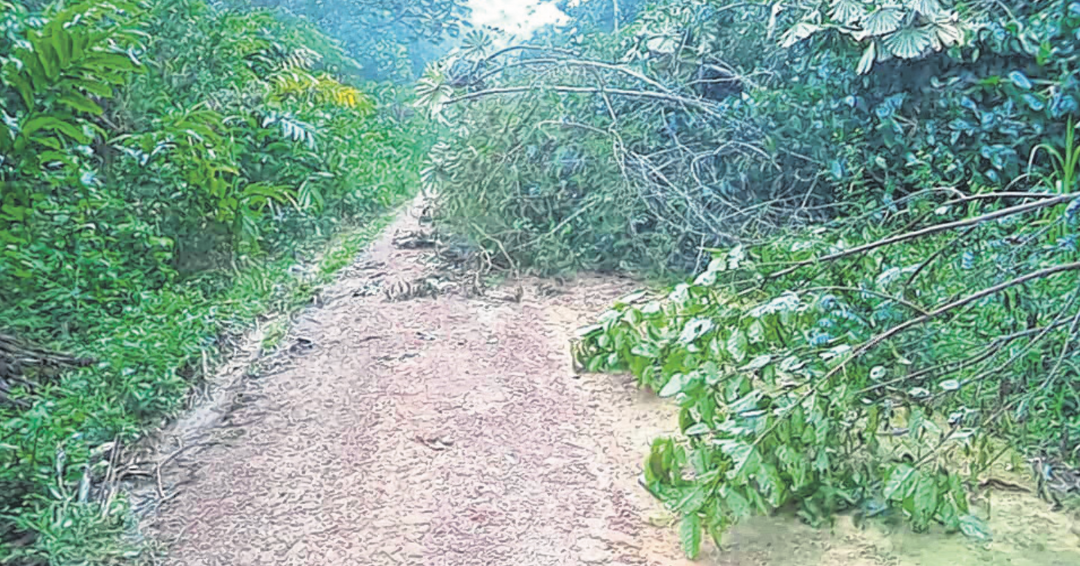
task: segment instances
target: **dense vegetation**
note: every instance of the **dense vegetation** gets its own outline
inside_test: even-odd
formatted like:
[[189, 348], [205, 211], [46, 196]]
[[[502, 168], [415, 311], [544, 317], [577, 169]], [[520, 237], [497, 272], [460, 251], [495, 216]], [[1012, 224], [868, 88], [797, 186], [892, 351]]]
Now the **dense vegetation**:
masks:
[[[0, 0], [0, 334], [95, 360], [91, 365], [65, 372], [0, 366], [0, 563], [104, 563], [127, 552], [115, 539], [127, 521], [122, 498], [110, 498], [100, 484], [115, 443], [128, 443], [181, 407], [185, 393], [215, 358], [225, 339], [265, 313], [297, 305], [349, 258], [331, 254], [310, 271], [293, 269], [298, 261], [325, 247], [325, 239], [347, 227], [374, 222], [418, 186], [418, 161], [424, 153], [422, 124], [414, 123], [396, 86], [361, 83], [343, 71], [356, 68], [339, 45], [308, 22], [234, 2], [226, 5], [197, 0], [20, 2]], [[358, 236], [338, 243], [355, 252]]]
[[689, 555], [697, 554], [704, 531], [719, 540], [726, 528], [751, 514], [795, 505], [801, 517], [818, 524], [844, 508], [869, 516], [893, 512], [921, 530], [934, 525], [986, 537], [978, 511], [970, 508], [965, 490], [1003, 460], [1034, 471], [1042, 494], [1053, 500], [1065, 469], [1080, 463], [1080, 244], [1080, 140], [1073, 125], [1080, 117], [1080, 3], [1056, 0], [1005, 3], [976, 0], [804, 0], [792, 3], [668, 0], [647, 5], [624, 25], [556, 32], [553, 44], [495, 50], [479, 33], [469, 37], [452, 62], [428, 72], [417, 90], [430, 115], [455, 127], [433, 151], [423, 178], [437, 197], [440, 225], [484, 249], [492, 266], [547, 272], [610, 269], [698, 275], [658, 300], [630, 297], [583, 332], [574, 354], [590, 370], [629, 370], [644, 385], [680, 403], [682, 435], [657, 440], [644, 468], [649, 488], [681, 514], [683, 540]]
[[[1041, 494], [1054, 500], [1061, 469], [1080, 466], [1080, 137], [1080, 3], [1068, 0], [797, 0], [788, 4], [728, 0], [560, 1], [572, 24], [543, 30], [529, 44], [501, 47], [483, 30], [469, 30], [467, 3], [459, 0], [266, 0], [0, 1], [0, 563], [110, 563], [136, 551], [118, 538], [131, 525], [123, 499], [101, 487], [108, 457], [174, 412], [230, 336], [266, 312], [293, 308], [340, 267], [363, 239], [355, 234], [309, 272], [294, 267], [350, 225], [377, 228], [380, 215], [422, 183], [432, 194], [438, 230], [481, 251], [482, 267], [562, 274], [586, 269], [630, 271], [686, 280], [659, 298], [643, 294], [623, 300], [579, 336], [574, 355], [590, 371], [624, 371], [681, 406], [681, 434], [655, 441], [643, 474], [649, 489], [682, 515], [681, 533], [688, 555], [750, 514], [791, 507], [814, 525], [845, 509], [865, 517], [894, 513], [922, 531], [936, 524], [976, 537], [988, 536], [966, 490], [1000, 462], [1030, 460]], [[72, 354], [68, 369], [11, 367], [5, 348], [35, 353], [25, 342]], [[414, 92], [360, 78], [405, 78], [453, 46], [452, 55], [428, 68]]]
[[414, 79], [427, 63], [444, 55], [450, 48], [450, 43], [470, 27], [468, 1], [461, 0], [254, 0], [257, 5], [284, 9], [313, 23], [325, 32], [342, 41], [344, 48], [357, 59], [362, 68], [358, 70], [363, 76], [373, 79]]
[[[845, 213], [864, 203], [899, 198], [917, 188], [1002, 189], [1024, 181], [1031, 187], [1052, 170], [1050, 158], [1032, 152], [1040, 143], [1063, 148], [1067, 117], [1077, 112], [1076, 47], [1069, 2], [1027, 2], [1009, 11], [996, 2], [945, 9], [930, 1], [931, 16], [881, 3], [888, 22], [863, 22], [841, 10], [847, 3], [806, 2], [774, 14], [765, 3], [665, 2], [646, 10], [617, 34], [573, 33], [556, 50], [492, 51], [482, 37], [470, 38], [454, 63], [425, 77], [420, 91], [434, 114], [459, 126], [459, 135], [434, 154], [426, 175], [441, 193], [448, 224], [494, 252], [496, 239], [520, 264], [549, 270], [616, 267], [684, 270], [705, 267], [703, 247], [760, 241], [760, 234]], [[889, 33], [913, 37], [914, 44], [902, 43]], [[479, 182], [481, 199], [471, 198]]]

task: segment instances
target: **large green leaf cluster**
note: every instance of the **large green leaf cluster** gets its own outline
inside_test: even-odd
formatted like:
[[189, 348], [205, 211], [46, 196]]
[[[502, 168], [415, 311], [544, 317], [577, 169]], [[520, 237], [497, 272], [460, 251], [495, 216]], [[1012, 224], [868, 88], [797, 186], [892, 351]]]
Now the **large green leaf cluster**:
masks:
[[[706, 528], [718, 542], [726, 529], [750, 515], [795, 505], [801, 518], [818, 525], [840, 509], [865, 517], [888, 513], [905, 518], [919, 531], [936, 524], [977, 537], [987, 536], [964, 488], [1016, 461], [1010, 446], [1055, 462], [1038, 470], [1040, 482], [1053, 478], [1052, 468], [1077, 461], [1080, 406], [1075, 387], [1080, 377], [1080, 273], [1080, 194], [1018, 198], [986, 192], [970, 195], [928, 191], [898, 203], [883, 203], [860, 216], [775, 238], [761, 245], [718, 251], [705, 272], [652, 301], [643, 294], [625, 298], [582, 332], [576, 358], [591, 371], [628, 370], [645, 386], [679, 402], [681, 435], [656, 440], [644, 466], [648, 488], [683, 515], [688, 529]], [[701, 536], [686, 538], [688, 554], [697, 554]]]
[[973, 23], [968, 12], [961, 18], [958, 12], [936, 0], [919, 0], [862, 2], [858, 0], [837, 0], [829, 2], [811, 0], [807, 2], [797, 2], [793, 7], [779, 6], [773, 10], [793, 9], [799, 13], [798, 20], [782, 35], [782, 44], [787, 47], [825, 33], [832, 33], [864, 45], [859, 64], [859, 73], [868, 72], [874, 63], [894, 58], [915, 59], [965, 43], [966, 37]]
[[[1050, 164], [1032, 153], [1043, 140], [1060, 146], [1065, 143], [1067, 121], [1080, 115], [1080, 79], [1076, 78], [1080, 57], [1080, 4], [1073, 2], [1030, 3], [1013, 12], [990, 12], [967, 47], [946, 54], [938, 54], [913, 63], [885, 62], [846, 103], [860, 109], [869, 130], [876, 135], [867, 138], [862, 173], [887, 187], [938, 185], [963, 187], [978, 183], [1003, 188], [1026, 175], [1047, 173]], [[855, 170], [837, 171], [838, 177], [850, 179]]]

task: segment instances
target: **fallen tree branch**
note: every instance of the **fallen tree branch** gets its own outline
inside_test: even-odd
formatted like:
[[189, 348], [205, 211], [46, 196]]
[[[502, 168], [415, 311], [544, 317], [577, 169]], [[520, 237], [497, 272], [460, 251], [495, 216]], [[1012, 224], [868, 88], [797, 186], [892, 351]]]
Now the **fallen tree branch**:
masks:
[[[782, 412], [777, 420], [754, 441], [753, 446], [757, 446], [775, 430], [797, 408], [818, 391], [821, 385], [826, 383], [846, 368], [848, 364], [887, 340], [915, 327], [954, 310], [1012, 287], [1067, 271], [1080, 270], [1080, 261], [1051, 267], [1035, 271], [972, 294], [934, 309], [926, 314], [909, 320], [871, 338], [819, 379], [816, 386], [812, 387]], [[812, 383], [808, 381], [804, 385]]]
[[937, 233], [976, 225], [992, 220], [1051, 207], [1071, 201], [1080, 197], [1080, 193], [1070, 193], [1051, 198], [1007, 208], [968, 219], [932, 226], [923, 229], [896, 235], [840, 252], [821, 257], [800, 261], [787, 268], [768, 275], [768, 279], [775, 279], [792, 273], [803, 267], [824, 262], [828, 262], [906, 241]]
[[843, 286], [825, 286], [806, 289], [805, 292], [825, 292], [838, 291], [858, 293], [863, 293], [898, 303], [922, 315], [930, 314], [927, 310], [919, 305], [900, 297], [868, 289]]
[[836, 374], [850, 359], [854, 359], [885, 341], [913, 327], [954, 310], [986, 297], [992, 296], [1006, 289], [1039, 279], [1067, 271], [1080, 270], [1080, 261], [1051, 267], [1032, 272], [972, 294], [942, 306], [923, 315], [896, 326], [870, 340], [853, 353], [849, 359], [839, 365], [826, 375], [826, 379]]
[[554, 65], [575, 66], [608, 70], [624, 74], [645, 83], [666, 93], [672, 93], [670, 89], [659, 82], [624, 66], [611, 64], [598, 61], [581, 59], [541, 58], [536, 59], [526, 59], [505, 65], [487, 72], [475, 79], [474, 83], [480, 83], [511, 68], [539, 65]]
[[694, 106], [711, 115], [719, 117], [712, 104], [705, 101], [671, 93], [622, 89], [604, 89], [597, 87], [583, 87], [564, 85], [526, 86], [494, 88], [465, 94], [445, 101], [445, 106], [485, 97], [509, 94], [517, 94], [541, 91], [550, 91], [567, 94], [604, 94], [653, 99]]

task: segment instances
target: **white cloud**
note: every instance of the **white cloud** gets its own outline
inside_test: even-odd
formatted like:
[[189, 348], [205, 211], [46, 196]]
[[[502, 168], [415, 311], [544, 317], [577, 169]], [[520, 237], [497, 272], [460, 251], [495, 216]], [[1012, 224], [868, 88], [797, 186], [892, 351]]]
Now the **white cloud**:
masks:
[[556, 7], [552, 1], [544, 0], [469, 0], [469, 4], [472, 9], [472, 23], [477, 27], [488, 26], [502, 31], [506, 35], [495, 40], [497, 44], [526, 40], [541, 27], [551, 24], [563, 24], [568, 20], [568, 16]]

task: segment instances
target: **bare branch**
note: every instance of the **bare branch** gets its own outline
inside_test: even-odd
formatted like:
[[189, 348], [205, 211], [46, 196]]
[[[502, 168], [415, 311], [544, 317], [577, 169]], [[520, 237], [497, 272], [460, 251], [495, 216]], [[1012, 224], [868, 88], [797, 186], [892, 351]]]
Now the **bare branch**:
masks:
[[550, 91], [568, 94], [603, 94], [662, 100], [674, 103], [687, 105], [695, 107], [715, 117], [720, 117], [713, 103], [676, 94], [650, 91], [621, 89], [603, 89], [596, 87], [583, 87], [563, 85], [553, 85], [551, 86], [524, 86], [495, 88], [464, 94], [446, 101], [445, 105], [451, 105], [467, 101], [490, 96], [545, 91]]
[[788, 275], [803, 267], [824, 262], [828, 262], [906, 241], [941, 232], [977, 225], [991, 220], [1048, 208], [1080, 198], [1080, 193], [1071, 193], [1008, 208], [967, 219], [928, 227], [923, 229], [890, 237], [840, 252], [821, 257], [798, 262], [787, 268], [771, 274], [767, 277], [772, 279]]

